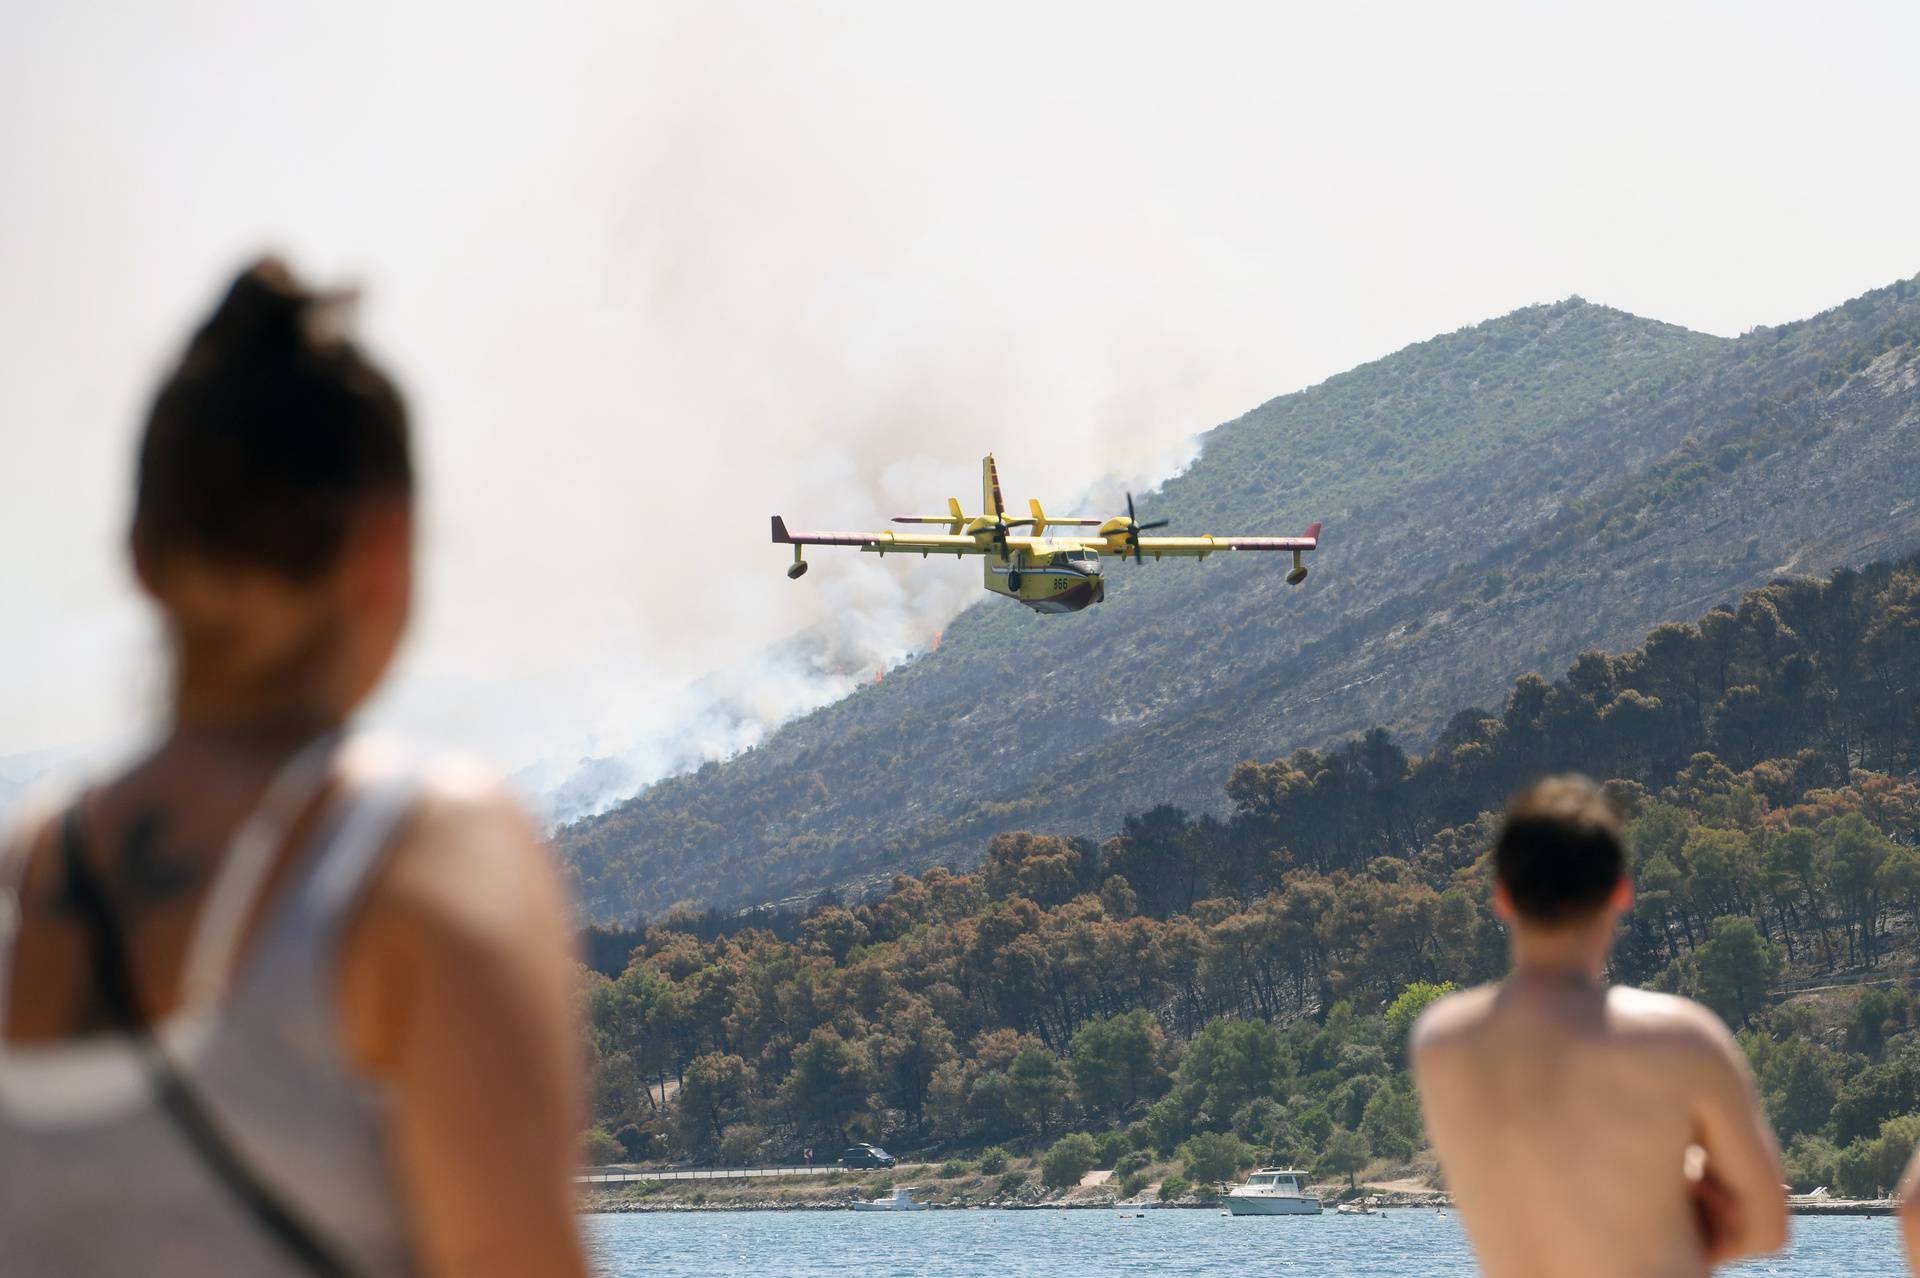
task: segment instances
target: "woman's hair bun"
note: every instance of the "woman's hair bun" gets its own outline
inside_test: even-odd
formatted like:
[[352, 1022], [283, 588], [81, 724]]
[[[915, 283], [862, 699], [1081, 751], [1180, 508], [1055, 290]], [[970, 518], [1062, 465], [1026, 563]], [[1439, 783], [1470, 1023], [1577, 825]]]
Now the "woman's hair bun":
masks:
[[337, 344], [345, 328], [341, 313], [354, 295], [349, 292], [315, 290], [301, 283], [282, 259], [266, 255], [240, 272], [215, 310], [194, 337], [187, 362], [195, 364], [304, 352]]
[[278, 258], [261, 258], [241, 272], [193, 337], [183, 358], [156, 395], [141, 445], [133, 528], [135, 546], [150, 565], [179, 553], [274, 569], [295, 578], [311, 577], [333, 562], [358, 511], [376, 497], [409, 497], [413, 488], [410, 430], [398, 388], [345, 335], [350, 291], [321, 292], [306, 286]]

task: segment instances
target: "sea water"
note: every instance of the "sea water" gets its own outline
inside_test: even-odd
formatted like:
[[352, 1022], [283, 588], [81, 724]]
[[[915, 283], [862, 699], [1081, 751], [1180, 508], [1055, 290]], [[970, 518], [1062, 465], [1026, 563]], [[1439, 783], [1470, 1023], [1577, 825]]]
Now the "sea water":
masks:
[[[597, 1214], [584, 1218], [596, 1272], [609, 1278], [710, 1278], [719, 1274], [760, 1278], [1007, 1278], [1115, 1278], [1119, 1275], [1337, 1278], [1472, 1278], [1476, 1271], [1456, 1213], [1424, 1209], [1390, 1210], [1379, 1216], [1232, 1218], [1207, 1210], [1149, 1210], [1132, 1219], [1107, 1210], [933, 1210], [898, 1214], [827, 1211]], [[1721, 1271], [1725, 1274], [1834, 1278], [1903, 1278], [1907, 1274], [1894, 1221], [1885, 1217], [1795, 1217], [1788, 1253]]]

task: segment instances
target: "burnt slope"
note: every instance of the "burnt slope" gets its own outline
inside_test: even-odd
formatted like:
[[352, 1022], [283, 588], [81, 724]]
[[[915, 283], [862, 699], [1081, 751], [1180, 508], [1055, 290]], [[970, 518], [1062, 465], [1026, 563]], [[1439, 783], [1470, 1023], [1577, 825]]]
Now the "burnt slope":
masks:
[[1523, 311], [1423, 343], [1262, 407], [1209, 433], [1200, 459], [1151, 501], [1181, 531], [1293, 528], [1320, 517], [1328, 528], [1309, 583], [1289, 590], [1272, 564], [1226, 557], [1201, 564], [1115, 567], [1106, 605], [1071, 617], [1043, 617], [988, 599], [950, 626], [942, 650], [781, 731], [758, 750], [670, 781], [559, 836], [590, 914], [618, 918], [685, 900], [732, 906], [871, 881], [930, 864], [972, 865], [994, 831], [1018, 827], [1099, 835], [1155, 802], [1214, 809], [1230, 766], [1382, 723], [1420, 738], [1455, 706], [1495, 695], [1520, 671], [1557, 668], [1583, 648], [1630, 646], [1661, 620], [1690, 616], [1776, 574], [1859, 562], [1920, 546], [1914, 336], [1920, 333], [1920, 289], [1903, 282], [1801, 323], [1719, 340], [1575, 300]]

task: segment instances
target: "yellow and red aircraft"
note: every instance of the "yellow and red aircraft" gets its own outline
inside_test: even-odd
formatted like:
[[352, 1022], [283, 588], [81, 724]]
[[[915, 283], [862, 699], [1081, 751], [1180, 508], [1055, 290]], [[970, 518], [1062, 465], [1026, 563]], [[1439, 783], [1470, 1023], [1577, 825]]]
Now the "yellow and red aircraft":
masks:
[[[867, 552], [969, 555], [984, 555], [984, 587], [1043, 613], [1075, 612], [1105, 599], [1101, 555], [1132, 556], [1136, 563], [1168, 556], [1200, 558], [1227, 551], [1290, 551], [1293, 565], [1285, 580], [1296, 586], [1308, 576], [1302, 553], [1317, 549], [1321, 523], [1314, 523], [1299, 537], [1150, 537], [1141, 535], [1169, 521], [1138, 522], [1131, 493], [1127, 498], [1128, 515], [1106, 519], [1048, 516], [1037, 499], [1029, 501], [1030, 518], [1007, 520], [994, 458], [983, 458], [983, 515], [967, 516], [957, 498], [950, 498], [946, 516], [897, 516], [893, 523], [946, 526], [940, 534], [791, 532], [780, 515], [772, 516], [772, 541], [795, 548], [788, 576], [797, 579], [809, 569], [803, 553], [807, 545], [854, 545]], [[1049, 528], [1089, 527], [1097, 530], [1088, 536], [1048, 537]], [[1032, 528], [1032, 535], [1010, 536], [1013, 528]]]

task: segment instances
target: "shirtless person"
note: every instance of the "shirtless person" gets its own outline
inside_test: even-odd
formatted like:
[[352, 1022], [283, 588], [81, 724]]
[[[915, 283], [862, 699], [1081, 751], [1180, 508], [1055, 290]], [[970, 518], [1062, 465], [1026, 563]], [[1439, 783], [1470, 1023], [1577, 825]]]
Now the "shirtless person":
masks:
[[1618, 919], [1633, 903], [1617, 815], [1593, 782], [1572, 776], [1544, 780], [1520, 796], [1509, 811], [1495, 847], [1494, 908], [1510, 928], [1512, 971], [1504, 982], [1451, 996], [1431, 1008], [1415, 1027], [1411, 1051], [1428, 1129], [1487, 1278], [1693, 1278], [1730, 1259], [1773, 1252], [1786, 1243], [1786, 1217], [1777, 1146], [1759, 1107], [1744, 1056], [1721, 1020], [1692, 1001], [1608, 984], [1604, 972]]
[[1900, 1231], [1910, 1272], [1920, 1276], [1920, 1150], [1916, 1150], [1901, 1178], [1898, 1189]]

